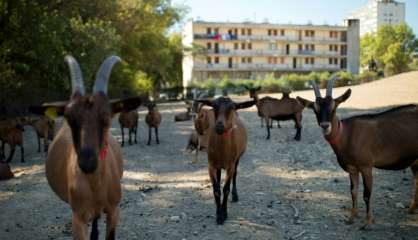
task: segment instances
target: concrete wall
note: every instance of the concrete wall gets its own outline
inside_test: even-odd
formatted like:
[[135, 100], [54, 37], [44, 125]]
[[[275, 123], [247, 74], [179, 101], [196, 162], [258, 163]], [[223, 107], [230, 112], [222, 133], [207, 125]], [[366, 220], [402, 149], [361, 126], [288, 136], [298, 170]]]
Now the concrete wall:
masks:
[[360, 21], [357, 19], [348, 19], [347, 22], [348, 27], [347, 34], [347, 71], [354, 74], [358, 74], [359, 73], [360, 59], [359, 61], [360, 55]]

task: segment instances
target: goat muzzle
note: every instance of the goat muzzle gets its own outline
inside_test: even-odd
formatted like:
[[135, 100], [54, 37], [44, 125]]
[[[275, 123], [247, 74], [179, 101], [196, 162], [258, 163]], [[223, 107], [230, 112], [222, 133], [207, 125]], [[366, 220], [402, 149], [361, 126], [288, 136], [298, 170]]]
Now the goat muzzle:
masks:
[[98, 156], [95, 150], [90, 148], [84, 148], [86, 149], [81, 149], [78, 155], [78, 164], [80, 168], [83, 172], [87, 174], [92, 173], [96, 170], [98, 161]]

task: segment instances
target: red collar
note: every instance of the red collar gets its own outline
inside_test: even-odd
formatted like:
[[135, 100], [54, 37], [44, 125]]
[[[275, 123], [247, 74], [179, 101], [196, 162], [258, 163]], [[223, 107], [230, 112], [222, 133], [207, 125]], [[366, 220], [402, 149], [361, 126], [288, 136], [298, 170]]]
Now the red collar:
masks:
[[337, 133], [333, 136], [329, 138], [325, 138], [331, 146], [336, 146], [340, 139], [343, 129], [343, 123], [340, 121], [338, 121], [338, 126]]
[[225, 130], [222, 135], [223, 138], [228, 138], [230, 135], [231, 137], [232, 131], [238, 126], [234, 125], [233, 126]]
[[106, 157], [108, 153], [108, 145], [106, 142], [103, 148], [102, 148], [99, 154], [99, 160], [104, 160]]

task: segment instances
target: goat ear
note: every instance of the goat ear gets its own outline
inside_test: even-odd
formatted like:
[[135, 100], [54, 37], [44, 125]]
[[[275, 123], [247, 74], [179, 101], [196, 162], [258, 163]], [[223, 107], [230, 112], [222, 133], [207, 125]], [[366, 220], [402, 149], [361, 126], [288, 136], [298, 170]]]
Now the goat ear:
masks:
[[136, 109], [142, 104], [142, 100], [141, 97], [132, 97], [130, 98], [122, 99], [110, 100], [110, 102], [112, 114], [114, 114], [118, 113], [122, 111], [131, 111]]
[[252, 107], [256, 102], [257, 101], [251, 100], [253, 101], [248, 101], [239, 103], [235, 103], [235, 108], [236, 110], [241, 109]]
[[244, 88], [249, 91], [250, 89], [248, 86], [244, 85]]
[[313, 109], [314, 107], [314, 102], [311, 101], [298, 96], [296, 98], [298, 102], [299, 102], [306, 107]]
[[53, 103], [45, 103], [40, 106], [31, 106], [29, 107], [29, 111], [35, 114], [40, 115], [47, 116], [51, 118], [51, 119], [55, 119], [57, 116], [61, 116], [64, 114], [66, 105], [67, 105], [67, 102], [57, 102]]
[[261, 86], [259, 86], [254, 90], [256, 91], [260, 91], [261, 90]]
[[203, 104], [204, 105], [211, 106], [211, 108], [213, 104], [211, 100], [197, 100], [197, 102], [199, 102]]
[[337, 105], [341, 103], [346, 101], [351, 95], [351, 89], [348, 89], [344, 94], [339, 97], [333, 100], [335, 101]]

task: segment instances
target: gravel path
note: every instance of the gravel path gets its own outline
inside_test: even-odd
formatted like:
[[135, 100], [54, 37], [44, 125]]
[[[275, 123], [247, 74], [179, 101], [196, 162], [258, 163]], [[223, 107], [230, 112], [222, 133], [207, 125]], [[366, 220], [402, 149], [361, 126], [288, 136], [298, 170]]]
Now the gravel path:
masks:
[[[124, 148], [125, 169], [123, 183], [124, 194], [121, 206], [121, 222], [117, 231], [118, 239], [311, 239], [418, 239], [418, 214], [412, 215], [406, 213], [413, 187], [412, 174], [408, 169], [403, 171], [374, 171], [373, 205], [376, 223], [375, 230], [366, 232], [358, 230], [365, 220], [365, 205], [359, 196], [360, 216], [354, 225], [345, 225], [351, 204], [348, 175], [338, 166], [335, 155], [323, 138], [311, 111], [305, 109], [303, 121], [302, 142], [292, 141], [295, 131], [291, 122], [283, 123], [281, 129], [273, 128], [271, 141], [265, 140], [265, 129], [260, 128], [260, 123], [254, 108], [239, 113], [248, 129], [249, 140], [247, 152], [241, 160], [238, 172], [238, 185], [239, 203], [229, 203], [229, 218], [222, 227], [215, 224], [215, 206], [207, 170], [207, 160], [205, 154], [201, 154], [198, 164], [191, 164], [192, 156], [184, 151], [192, 126], [191, 122], [173, 123], [173, 114], [184, 109], [181, 103], [159, 105], [163, 118], [160, 134], [160, 145], [146, 146], [147, 133], [144, 121], [145, 109], [140, 109], [139, 144]], [[0, 183], [0, 239], [71, 239], [71, 209], [51, 191], [44, 176], [44, 155], [37, 153], [33, 129], [25, 131], [26, 163], [22, 164], [17, 161], [20, 156], [18, 150], [11, 166], [17, 178]], [[337, 113], [342, 117], [396, 104], [406, 101], [418, 103], [418, 72], [401, 75], [402, 85], [392, 79], [386, 79], [388, 89], [381, 93], [376, 89], [386, 87], [383, 81], [354, 87], [352, 96]], [[120, 131], [115, 119], [112, 128], [113, 135], [120, 139]], [[313, 92], [292, 93], [312, 99]], [[104, 225], [101, 219], [100, 232], [104, 236]], [[341, 93], [345, 89], [336, 89], [335, 94]]]

